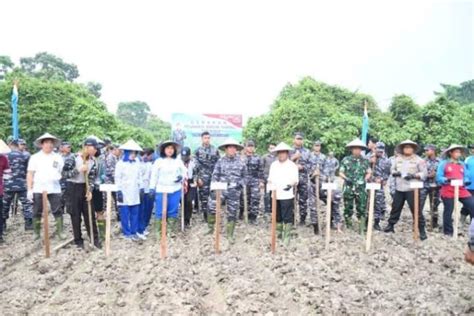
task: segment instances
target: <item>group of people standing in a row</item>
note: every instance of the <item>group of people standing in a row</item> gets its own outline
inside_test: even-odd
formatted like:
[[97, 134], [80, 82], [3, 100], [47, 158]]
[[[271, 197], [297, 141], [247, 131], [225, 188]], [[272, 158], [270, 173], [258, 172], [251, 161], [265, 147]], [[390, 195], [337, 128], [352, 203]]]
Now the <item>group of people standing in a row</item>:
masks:
[[[94, 244], [99, 247], [105, 235], [104, 204], [105, 194], [100, 191], [100, 184], [115, 184], [117, 191], [114, 196], [124, 237], [131, 240], [145, 240], [154, 207], [158, 237], [161, 229], [163, 195], [167, 194], [167, 219], [171, 233], [176, 229], [180, 203], [184, 203], [184, 221], [188, 227], [194, 207], [202, 212], [211, 232], [215, 229], [216, 195], [211, 189], [211, 182], [225, 183], [227, 187], [222, 193], [222, 202], [226, 202], [227, 222], [227, 237], [233, 243], [236, 220], [243, 217], [244, 205], [248, 206], [248, 220], [255, 224], [260, 213], [260, 197], [264, 193], [264, 212], [270, 213], [270, 189], [276, 193], [278, 235], [288, 243], [294, 221], [294, 208], [298, 207], [300, 225], [305, 225], [309, 209], [309, 220], [315, 234], [319, 234], [317, 198], [326, 203], [329, 197], [321, 184], [335, 181], [336, 169], [344, 183], [342, 190], [333, 190], [331, 200], [331, 227], [340, 231], [343, 220], [347, 228], [352, 228], [354, 208], [358, 219], [358, 230], [363, 234], [367, 227], [367, 199], [366, 182], [381, 183], [381, 189], [376, 191], [375, 216], [374, 228], [380, 231], [386, 210], [384, 186], [389, 185], [392, 198], [392, 207], [385, 232], [393, 232], [405, 203], [414, 211], [414, 192], [410, 185], [411, 181], [423, 181], [424, 186], [421, 191], [419, 221], [420, 239], [427, 239], [423, 211], [426, 199], [430, 198], [431, 228], [439, 226], [437, 209], [441, 198], [444, 204], [443, 233], [453, 235], [452, 216], [454, 201], [454, 189], [450, 182], [454, 179], [463, 180], [459, 190], [459, 199], [463, 205], [461, 222], [465, 224], [466, 216], [474, 216], [474, 151], [471, 145], [472, 155], [463, 160], [467, 149], [459, 145], [453, 145], [443, 151], [441, 159], [436, 157], [436, 146], [425, 145], [426, 158], [417, 156], [418, 144], [408, 140], [399, 144], [393, 157], [387, 158], [384, 143], [371, 140], [368, 147], [358, 139], [346, 144], [350, 154], [339, 163], [332, 155], [326, 157], [321, 151], [321, 141], [314, 142], [312, 151], [305, 148], [302, 133], [295, 133], [293, 148], [283, 143], [269, 145], [269, 153], [260, 158], [255, 152], [255, 143], [249, 140], [243, 145], [229, 139], [217, 148], [213, 146], [208, 131], [201, 134], [202, 145], [192, 155], [191, 150], [172, 141], [160, 143], [158, 150], [142, 149], [133, 139], [121, 145], [113, 145], [110, 141], [91, 136], [84, 141], [82, 149], [77, 153], [71, 153], [71, 144], [64, 142], [49, 134], [44, 134], [34, 142], [41, 150], [31, 156], [19, 150], [19, 142], [11, 139], [0, 157], [0, 175], [4, 177], [5, 195], [2, 182], [0, 195], [4, 196], [2, 230], [8, 217], [12, 196], [16, 195], [22, 204], [25, 218], [25, 229], [33, 229], [36, 240], [40, 238], [42, 206], [42, 193], [46, 191], [56, 225], [56, 236], [63, 238], [63, 214], [65, 209], [71, 216], [75, 245], [83, 247], [81, 224], [83, 219], [88, 233], [92, 231]], [[338, 209], [344, 200], [343, 218]], [[181, 202], [182, 189], [185, 197]]]

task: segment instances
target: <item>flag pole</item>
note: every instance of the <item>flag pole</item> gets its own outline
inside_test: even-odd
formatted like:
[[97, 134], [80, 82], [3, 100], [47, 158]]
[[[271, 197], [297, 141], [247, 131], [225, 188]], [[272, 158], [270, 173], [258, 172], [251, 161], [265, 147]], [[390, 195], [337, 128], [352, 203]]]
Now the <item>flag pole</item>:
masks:
[[15, 80], [13, 86], [11, 103], [12, 109], [12, 131], [14, 141], [19, 139], [18, 113], [18, 80]]

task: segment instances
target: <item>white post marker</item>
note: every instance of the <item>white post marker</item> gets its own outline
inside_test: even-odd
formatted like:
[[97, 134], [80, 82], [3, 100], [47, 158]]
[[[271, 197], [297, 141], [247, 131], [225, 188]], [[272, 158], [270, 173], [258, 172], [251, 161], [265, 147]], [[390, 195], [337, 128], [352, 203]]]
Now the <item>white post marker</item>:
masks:
[[227, 190], [227, 183], [221, 182], [211, 182], [210, 189], [211, 191], [215, 191], [216, 193], [216, 212], [215, 233], [215, 250], [216, 254], [220, 254], [220, 235], [221, 203], [221, 192]]
[[337, 184], [335, 183], [323, 183], [322, 186], [322, 190], [327, 190], [327, 202], [326, 223], [326, 250], [330, 249], [329, 248], [330, 238], [330, 234], [331, 214], [332, 194], [333, 190], [337, 189]]
[[375, 195], [375, 191], [381, 189], [381, 184], [379, 183], [367, 183], [366, 186], [366, 190], [369, 190], [370, 194], [369, 203], [369, 210], [368, 223], [366, 241], [366, 252], [369, 252], [371, 245], [373, 229], [374, 213]]
[[460, 216], [459, 211], [459, 207], [458, 203], [459, 199], [459, 187], [463, 185], [463, 180], [459, 179], [455, 179], [457, 180], [451, 180], [450, 185], [454, 187], [454, 219], [453, 236], [454, 240], [457, 240], [458, 236], [458, 229]]
[[112, 198], [112, 192], [116, 192], [117, 188], [115, 184], [101, 184], [100, 187], [100, 191], [102, 192], [106, 192], [107, 199], [106, 208], [106, 223], [105, 244], [105, 255], [108, 256], [110, 255], [111, 230], [111, 220]]
[[420, 213], [419, 206], [419, 189], [423, 188], [424, 184], [422, 181], [410, 181], [410, 188], [415, 190], [414, 191], [414, 236], [414, 240], [417, 241], [419, 240], [419, 211]]

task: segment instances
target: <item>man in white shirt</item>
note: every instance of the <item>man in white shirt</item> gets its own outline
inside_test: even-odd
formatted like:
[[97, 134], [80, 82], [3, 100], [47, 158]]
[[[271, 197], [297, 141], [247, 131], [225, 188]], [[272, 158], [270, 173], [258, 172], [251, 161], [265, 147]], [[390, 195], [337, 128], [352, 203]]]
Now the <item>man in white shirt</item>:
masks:
[[33, 201], [33, 226], [36, 241], [40, 239], [41, 223], [43, 208], [42, 193], [47, 191], [47, 195], [55, 221], [56, 227], [56, 234], [61, 239], [65, 238], [62, 236], [63, 228], [63, 219], [61, 205], [61, 189], [60, 182], [63, 165], [63, 158], [52, 150], [58, 145], [59, 141], [56, 137], [48, 133], [39, 137], [34, 144], [42, 150], [31, 156], [27, 170], [27, 198]]
[[294, 186], [298, 184], [299, 177], [297, 165], [289, 159], [289, 151], [292, 149], [286, 143], [279, 143], [274, 150], [278, 159], [271, 164], [268, 179], [268, 186], [276, 193], [277, 205], [277, 228], [279, 237], [283, 237], [283, 241], [287, 246], [289, 243], [292, 225], [294, 216], [293, 212], [294, 208]]

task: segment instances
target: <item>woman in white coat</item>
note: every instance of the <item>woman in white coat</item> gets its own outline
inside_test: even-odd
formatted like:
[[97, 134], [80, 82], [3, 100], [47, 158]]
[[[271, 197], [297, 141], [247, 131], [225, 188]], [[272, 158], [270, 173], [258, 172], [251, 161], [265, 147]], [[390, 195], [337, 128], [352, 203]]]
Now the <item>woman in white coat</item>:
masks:
[[186, 185], [186, 178], [187, 170], [181, 159], [177, 159], [177, 151], [178, 143], [171, 141], [165, 141], [160, 146], [160, 155], [161, 159], [157, 159], [153, 165], [150, 182], [150, 195], [155, 197], [156, 223], [156, 231], [158, 239], [161, 237], [162, 211], [162, 205], [163, 193], [167, 193], [167, 222], [170, 227], [170, 231], [174, 231], [176, 228], [181, 192], [183, 185]]
[[140, 190], [142, 179], [141, 165], [137, 156], [138, 152], [143, 150], [134, 140], [129, 140], [119, 148], [124, 151], [121, 158], [117, 163], [115, 171], [115, 182], [117, 189], [117, 200], [120, 211], [120, 215], [122, 230], [125, 238], [131, 240], [145, 239], [144, 235], [138, 234], [138, 233], [140, 198]]

